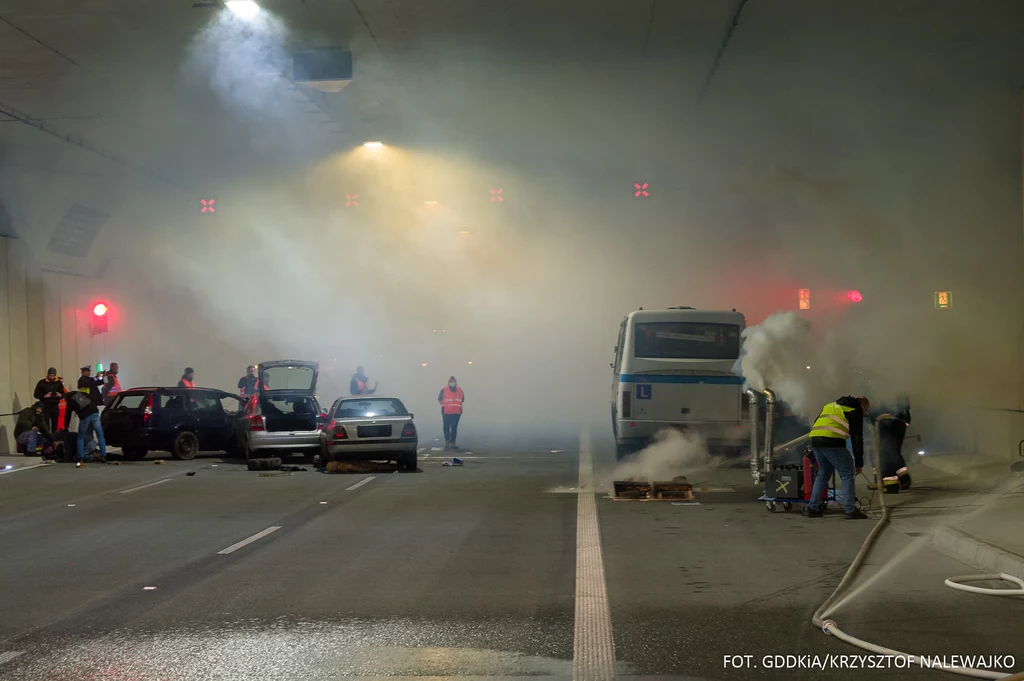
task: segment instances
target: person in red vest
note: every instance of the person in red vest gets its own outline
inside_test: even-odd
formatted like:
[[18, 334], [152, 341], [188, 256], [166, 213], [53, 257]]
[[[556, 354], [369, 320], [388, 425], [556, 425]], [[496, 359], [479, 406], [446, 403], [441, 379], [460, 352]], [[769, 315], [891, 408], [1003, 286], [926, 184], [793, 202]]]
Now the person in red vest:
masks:
[[176, 386], [182, 388], [194, 388], [194, 369], [188, 366], [184, 371], [183, 375]]
[[458, 386], [455, 376], [450, 376], [448, 385], [439, 392], [438, 401], [441, 406], [444, 433], [446, 444], [445, 449], [458, 449], [456, 442], [458, 426], [463, 411], [464, 397], [464, 391]]
[[118, 363], [113, 362], [104, 377], [105, 383], [101, 391], [103, 398], [103, 405], [109, 407], [121, 390], [121, 386], [119, 382], [118, 375], [119, 368]]

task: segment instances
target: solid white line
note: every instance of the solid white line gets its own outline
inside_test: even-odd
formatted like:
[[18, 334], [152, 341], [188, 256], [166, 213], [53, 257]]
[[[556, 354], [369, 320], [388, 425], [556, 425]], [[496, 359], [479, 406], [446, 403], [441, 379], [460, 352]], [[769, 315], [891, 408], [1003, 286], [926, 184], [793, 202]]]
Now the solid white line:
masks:
[[0, 471], [0, 475], [9, 474], [32, 469], [44, 466], [52, 465], [51, 464], [41, 463], [37, 463], [24, 466], [12, 468], [12, 469]]
[[119, 492], [121, 494], [129, 493], [150, 487], [167, 482], [171, 481], [171, 478], [166, 478], [154, 482], [145, 484], [137, 487], [132, 488]]
[[417, 449], [417, 454], [421, 453], [426, 449], [424, 448], [421, 448]]
[[279, 529], [281, 529], [280, 526], [272, 526], [248, 538], [230, 546], [218, 552], [218, 555], [227, 555], [241, 548], [266, 536]]
[[351, 491], [356, 489], [375, 479], [375, 476], [370, 476], [365, 478], [359, 482], [347, 488], [346, 487], [346, 491]]
[[615, 660], [613, 634], [603, 561], [598, 514], [595, 498], [589, 429], [581, 430], [578, 495], [577, 538], [573, 675], [574, 681], [612, 681], [615, 677]]
[[0, 665], [13, 660], [23, 654], [27, 651], [7, 651], [9, 652], [0, 653]]

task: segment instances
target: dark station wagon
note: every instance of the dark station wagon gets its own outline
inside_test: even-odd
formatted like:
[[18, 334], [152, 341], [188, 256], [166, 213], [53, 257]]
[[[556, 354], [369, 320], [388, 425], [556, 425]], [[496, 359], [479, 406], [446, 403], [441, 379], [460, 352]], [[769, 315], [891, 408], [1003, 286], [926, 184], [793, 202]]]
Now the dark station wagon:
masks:
[[200, 451], [224, 451], [230, 454], [236, 454], [233, 434], [236, 421], [241, 417], [243, 402], [238, 396], [221, 390], [206, 388], [150, 387], [122, 391], [110, 406], [101, 413], [101, 422], [107, 446], [121, 447], [124, 458], [131, 460], [141, 460], [151, 451], [167, 451], [176, 459], [190, 460]]

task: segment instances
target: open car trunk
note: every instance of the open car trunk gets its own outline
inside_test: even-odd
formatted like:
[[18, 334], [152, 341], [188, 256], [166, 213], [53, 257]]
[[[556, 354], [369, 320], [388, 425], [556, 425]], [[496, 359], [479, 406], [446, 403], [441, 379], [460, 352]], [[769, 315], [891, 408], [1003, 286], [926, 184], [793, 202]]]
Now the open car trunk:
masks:
[[304, 392], [273, 391], [262, 396], [260, 410], [264, 417], [265, 427], [268, 432], [287, 432], [316, 431], [318, 427], [318, 412], [313, 398]]

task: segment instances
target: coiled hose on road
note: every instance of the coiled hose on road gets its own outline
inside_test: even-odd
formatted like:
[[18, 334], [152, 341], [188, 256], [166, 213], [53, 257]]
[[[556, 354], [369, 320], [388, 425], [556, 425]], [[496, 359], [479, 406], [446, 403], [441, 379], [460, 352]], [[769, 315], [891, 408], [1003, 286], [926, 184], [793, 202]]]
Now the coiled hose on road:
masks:
[[[832, 594], [815, 612], [812, 617], [812, 623], [828, 635], [834, 636], [845, 642], [873, 653], [910, 658], [916, 664], [921, 665], [920, 657], [880, 646], [854, 637], [840, 630], [834, 620], [825, 620], [824, 615], [836, 600], [837, 596], [850, 584], [876, 541], [890, 520], [891, 510], [885, 506], [883, 501], [881, 518], [862, 545], [843, 578]], [[1001, 574], [984, 574], [950, 577], [944, 583], [952, 588], [969, 592], [998, 596], [1024, 596], [1024, 581], [1012, 576]], [[1024, 681], [1024, 672], [1011, 675], [1005, 675], [998, 672], [965, 668], [943, 668], [940, 670], [976, 678], [991, 679], [1000, 679], [1004, 681]], [[1020, 589], [996, 589], [970, 586], [960, 582], [986, 581], [998, 579], [1009, 581], [1019, 585]]]

